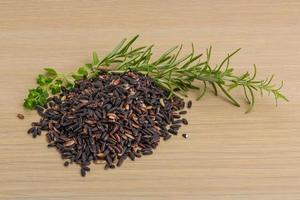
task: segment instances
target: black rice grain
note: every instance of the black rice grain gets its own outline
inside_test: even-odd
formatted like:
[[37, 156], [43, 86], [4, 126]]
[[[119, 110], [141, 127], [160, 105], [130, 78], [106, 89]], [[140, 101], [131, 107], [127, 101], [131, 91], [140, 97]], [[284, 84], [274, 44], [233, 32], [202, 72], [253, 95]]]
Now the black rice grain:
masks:
[[18, 115], [17, 113], [17, 117], [22, 120], [24, 119], [24, 115], [19, 113]]
[[147, 151], [142, 151], [142, 154], [145, 155], [149, 155], [153, 154], [153, 151], [149, 150], [145, 150]]
[[184, 125], [188, 125], [188, 121], [184, 118], [183, 117], [182, 122]]
[[86, 175], [86, 170], [82, 168], [80, 170], [82, 178], [83, 177], [87, 176]]
[[76, 81], [74, 89], [61, 88], [61, 94], [48, 98], [47, 102], [43, 107], [39, 106], [36, 109], [41, 117], [40, 122], [33, 122], [31, 127], [27, 132], [34, 137], [41, 135], [42, 131], [47, 131], [46, 136], [49, 148], [55, 147], [65, 161], [64, 166], [75, 163], [81, 166], [80, 173], [82, 177], [86, 176], [86, 172], [90, 171], [89, 165], [93, 162], [97, 164], [104, 163], [104, 169], [106, 170], [121, 166], [128, 157], [133, 161], [143, 155], [149, 155], [153, 154], [153, 150], [158, 146], [161, 139], [166, 140], [170, 139], [173, 135], [177, 135], [182, 123], [187, 124], [187, 119], [180, 119], [182, 115], [188, 113], [182, 110], [185, 105], [184, 101], [175, 95], [168, 99], [169, 92], [157, 86], [153, 80], [146, 76], [131, 72], [120, 74], [108, 74], [102, 71], [98, 77], [91, 79], [84, 79]]
[[192, 106], [192, 101], [190, 101], [192, 100], [188, 101], [187, 106], [187, 108], [191, 108]]
[[187, 114], [187, 111], [183, 110], [185, 111], [180, 111], [179, 114], [182, 115]]
[[173, 129], [169, 129], [168, 132], [174, 135], [177, 135], [179, 133], [177, 131]]

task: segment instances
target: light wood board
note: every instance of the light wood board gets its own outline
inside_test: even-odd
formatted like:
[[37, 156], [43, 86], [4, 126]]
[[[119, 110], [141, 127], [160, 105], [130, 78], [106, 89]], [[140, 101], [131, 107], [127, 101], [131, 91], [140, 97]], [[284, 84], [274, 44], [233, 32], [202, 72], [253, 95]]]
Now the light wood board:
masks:
[[[14, 199], [25, 200], [34, 199], [61, 200], [70, 199], [74, 200], [109, 199], [113, 200], [126, 199], [172, 199], [239, 200], [250, 199], [277, 200], [300, 199], [300, 63], [300, 1], [247, 0], [225, 1], [166, 1], [162, 0], [144, 1], [45, 1], [0, 0], [0, 193], [0, 199], [7, 200]], [[199, 52], [212, 45], [214, 51], [213, 62], [217, 63], [224, 56], [241, 46], [242, 50], [232, 61], [238, 72], [252, 70], [252, 65], [256, 63], [261, 78], [274, 73], [276, 82], [285, 81], [283, 92], [290, 99], [290, 103], [282, 102], [276, 107], [271, 97], [257, 98], [257, 104], [252, 113], [245, 115], [246, 106], [239, 92], [235, 93], [242, 103], [242, 108], [236, 108], [223, 99], [214, 97], [210, 92], [199, 102], [195, 102], [187, 117], [190, 124], [181, 131], [191, 136], [186, 140], [179, 136], [161, 144], [153, 156], [144, 157], [134, 162], [127, 161], [122, 168], [105, 172], [102, 166], [92, 166], [92, 170], [85, 179], [80, 177], [78, 166], [63, 167], [63, 162], [55, 150], [47, 149], [44, 135], [34, 140], [25, 133], [32, 121], [38, 119], [36, 113], [23, 110], [22, 103], [28, 88], [35, 86], [35, 78], [44, 66], [52, 66], [63, 72], [69, 72], [91, 59], [91, 52], [95, 50], [102, 56], [124, 37], [131, 37], [140, 33], [139, 44], [155, 44], [157, 54], [176, 44], [183, 44], [189, 49], [192, 41]], [[23, 113], [26, 118], [22, 121], [16, 118], [16, 113]]]

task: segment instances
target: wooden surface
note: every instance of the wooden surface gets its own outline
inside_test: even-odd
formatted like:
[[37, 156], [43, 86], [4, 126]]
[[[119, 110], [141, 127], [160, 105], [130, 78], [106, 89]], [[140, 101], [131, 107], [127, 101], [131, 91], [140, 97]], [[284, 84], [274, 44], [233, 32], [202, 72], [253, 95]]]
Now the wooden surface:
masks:
[[[0, 180], [0, 199], [6, 200], [15, 199], [23, 200], [32, 199], [78, 200], [105, 199], [197, 199], [214, 200], [218, 199], [239, 200], [250, 199], [277, 200], [300, 199], [300, 71], [300, 2], [296, 0], [292, 1], [246, 1], [242, 0], [232, 1], [131, 1], [34, 1], [0, 0]], [[85, 178], [80, 178], [78, 166], [63, 168], [63, 162], [55, 150], [47, 149], [44, 135], [34, 140], [25, 133], [32, 121], [38, 119], [36, 113], [25, 111], [21, 105], [29, 87], [34, 87], [34, 79], [44, 66], [52, 66], [61, 71], [69, 72], [91, 58], [91, 53], [94, 49], [102, 55], [114, 46], [121, 38], [130, 37], [136, 34], [141, 34], [139, 44], [155, 44], [158, 53], [171, 46], [182, 43], [188, 46], [193, 42], [200, 52], [210, 45], [214, 47], [214, 62], [239, 47], [243, 49], [233, 60], [233, 64], [239, 72], [250, 70], [253, 63], [257, 63], [260, 78], [272, 73], [276, 74], [276, 81], [285, 80], [284, 92], [290, 100], [289, 104], [281, 101], [276, 108], [272, 97], [258, 98], [257, 105], [251, 114], [244, 115], [246, 107], [238, 108], [232, 106], [222, 98], [216, 98], [209, 93], [199, 102], [195, 103], [188, 116], [190, 123], [181, 133], [190, 133], [190, 138], [186, 140], [179, 136], [167, 142], [162, 142], [153, 156], [145, 157], [135, 162], [127, 161], [121, 169], [104, 171], [102, 166], [92, 166], [92, 172]], [[16, 118], [16, 113], [24, 113], [25, 117], [23, 121]]]

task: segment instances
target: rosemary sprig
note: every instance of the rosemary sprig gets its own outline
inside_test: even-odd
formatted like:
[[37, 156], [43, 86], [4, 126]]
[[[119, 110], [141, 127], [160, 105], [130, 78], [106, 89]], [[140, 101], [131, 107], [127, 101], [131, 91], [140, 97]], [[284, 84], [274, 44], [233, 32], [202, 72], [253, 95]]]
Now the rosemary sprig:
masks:
[[[259, 90], [262, 95], [264, 91], [273, 95], [276, 101], [279, 99], [289, 100], [280, 92], [283, 84], [277, 88], [272, 82], [273, 76], [264, 80], [256, 80], [256, 67], [254, 64], [254, 74], [247, 72], [239, 76], [234, 74], [234, 70], [230, 65], [230, 58], [236, 54], [240, 49], [237, 50], [230, 54], [216, 67], [212, 67], [210, 63], [212, 48], [207, 49], [205, 59], [203, 54], [196, 54], [193, 45], [191, 53], [180, 57], [182, 45], [173, 47], [163, 53], [156, 59], [152, 58], [153, 45], [134, 48], [132, 46], [139, 36], [137, 35], [126, 43], [126, 39], [122, 40], [111, 52], [101, 59], [99, 59], [97, 53], [93, 52], [93, 61], [81, 67], [71, 76], [58, 75], [56, 71], [52, 69], [57, 75], [48, 79], [47, 73], [44, 75], [39, 75], [39, 77], [46, 76], [42, 86], [38, 80], [39, 87], [29, 91], [29, 95], [24, 104], [28, 108], [33, 108], [37, 105], [43, 105], [50, 89], [51, 92], [53, 87], [58, 88], [52, 94], [59, 92], [61, 86], [65, 86], [72, 87], [75, 80], [94, 77], [99, 73], [99, 69], [107, 68], [110, 73], [123, 73], [129, 71], [135, 71], [149, 76], [154, 79], [157, 84], [170, 92], [170, 96], [175, 95], [187, 96], [187, 92], [192, 89], [200, 91], [197, 100], [201, 99], [205, 94], [210, 84], [216, 96], [219, 89], [233, 105], [240, 106], [236, 99], [229, 93], [236, 88], [243, 88], [245, 98], [249, 105], [249, 109], [245, 112], [249, 112], [255, 104], [255, 92]], [[203, 87], [201, 88], [194, 83], [197, 81], [203, 81]], [[31, 95], [38, 89], [41, 91], [39, 95]], [[40, 100], [31, 100], [34, 99], [42, 99]]]

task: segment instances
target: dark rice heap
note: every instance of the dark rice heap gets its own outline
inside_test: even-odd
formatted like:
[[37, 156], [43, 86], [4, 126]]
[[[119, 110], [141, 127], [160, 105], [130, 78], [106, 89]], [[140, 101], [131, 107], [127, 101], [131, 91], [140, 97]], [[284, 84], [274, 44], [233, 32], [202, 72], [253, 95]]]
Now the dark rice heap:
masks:
[[40, 122], [33, 122], [32, 127], [27, 131], [34, 137], [41, 134], [42, 130], [47, 132], [48, 147], [54, 147], [60, 152], [62, 159], [66, 160], [64, 164], [66, 166], [75, 162], [81, 166], [81, 175], [85, 176], [91, 162], [97, 163], [105, 163], [105, 169], [119, 167], [127, 157], [132, 160], [139, 158], [143, 155], [150, 155], [157, 146], [161, 138], [166, 141], [173, 135], [177, 135], [178, 131], [182, 124], [188, 124], [187, 119], [181, 119], [181, 115], [186, 114], [186, 111], [179, 111], [184, 108], [185, 104], [181, 98], [174, 96], [168, 99], [168, 92], [157, 86], [149, 77], [131, 72], [110, 75], [103, 72], [96, 78], [77, 81], [74, 88], [70, 90], [63, 88], [60, 95], [51, 97], [47, 100], [47, 104], [43, 107], [36, 107], [41, 117]]

